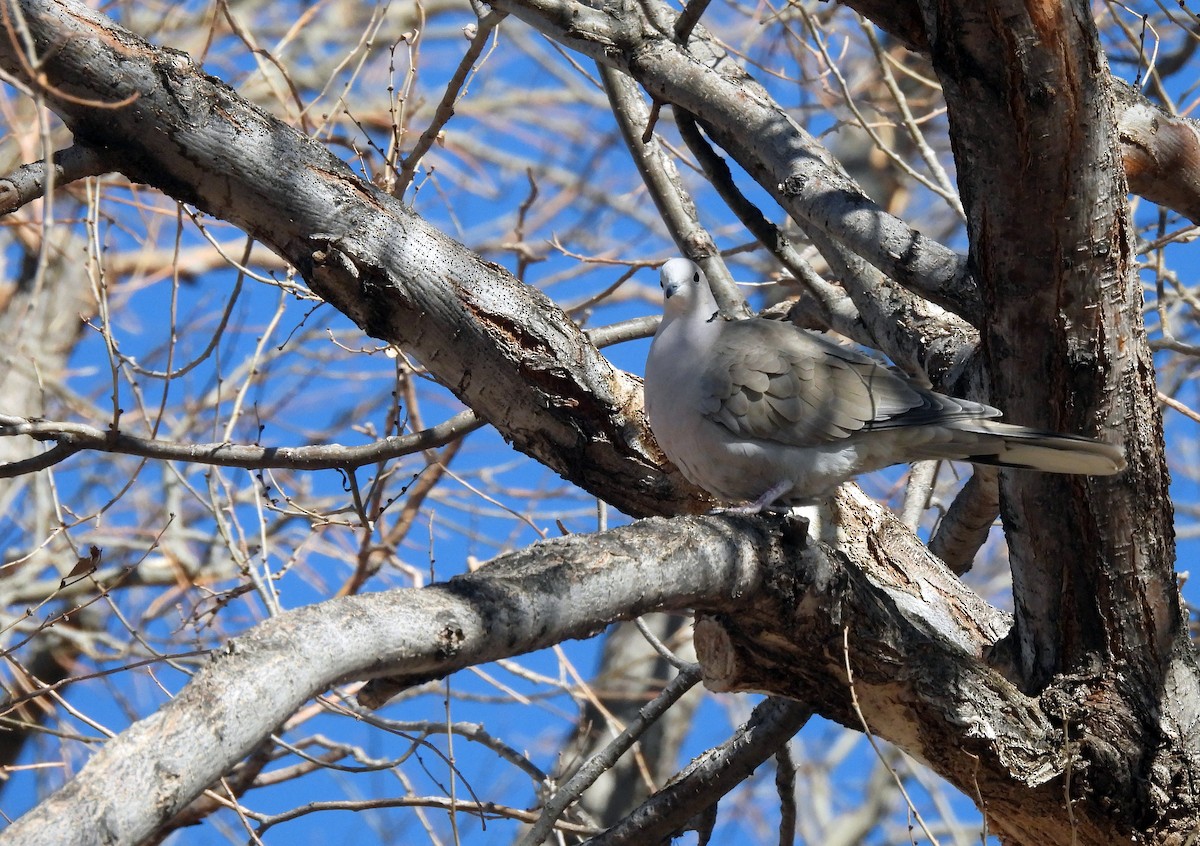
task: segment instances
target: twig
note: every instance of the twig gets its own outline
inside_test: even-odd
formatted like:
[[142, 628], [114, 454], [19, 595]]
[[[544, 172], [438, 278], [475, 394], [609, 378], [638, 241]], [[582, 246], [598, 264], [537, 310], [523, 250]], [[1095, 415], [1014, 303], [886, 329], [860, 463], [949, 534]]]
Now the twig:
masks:
[[449, 730], [458, 736], [487, 748], [494, 752], [500, 757], [524, 772], [536, 784], [547, 782], [548, 776], [525, 755], [485, 730], [484, 726], [478, 723], [459, 721], [448, 724], [438, 721], [400, 721], [384, 718], [354, 703], [352, 699], [341, 699], [336, 702], [324, 697], [319, 697], [333, 710], [344, 710], [356, 719], [374, 727], [406, 738], [412, 734], [426, 735]]
[[407, 191], [419, 163], [435, 142], [443, 129], [455, 112], [455, 104], [461, 95], [465, 93], [466, 85], [493, 32], [507, 14], [503, 12], [492, 11], [479, 17], [467, 50], [447, 85], [432, 119], [410, 152], [401, 162], [394, 189], [394, 195], [400, 197]]
[[666, 661], [681, 671], [688, 669], [691, 665], [680, 658], [661, 641], [649, 628], [642, 617], [636, 617], [633, 622], [648, 644]]
[[109, 159], [93, 148], [76, 144], [62, 150], [55, 152], [51, 158], [52, 175], [47, 173], [47, 164], [44, 160], [23, 165], [0, 180], [0, 215], [8, 214], [43, 196], [49, 186], [60, 187], [83, 178], [102, 174], [114, 169]]
[[710, 4], [711, 0], [690, 0], [676, 21], [674, 29], [675, 41], [681, 45], [685, 45], [691, 33]]
[[[811, 34], [815, 45], [831, 75], [837, 80], [845, 103], [855, 118], [855, 122], [869, 136], [876, 147], [900, 170], [935, 194], [942, 197], [956, 213], [960, 219], [965, 221], [966, 216], [957, 193], [950, 184], [944, 170], [939, 167], [934, 171], [936, 182], [915, 170], [906, 160], [884, 142], [859, 110], [850, 87], [837, 62], [827, 51], [824, 38], [820, 28], [807, 11], [800, 7], [799, 12]], [[940, 180], [945, 180], [944, 184], [939, 184]]]
[[631, 156], [653, 201], [682, 253], [699, 264], [705, 272], [722, 311], [730, 316], [745, 316], [748, 312], [744, 300], [719, 256], [715, 242], [701, 224], [694, 203], [685, 191], [674, 163], [653, 138], [647, 141], [643, 138], [652, 116], [632, 79], [619, 71], [598, 63], [598, 69], [611, 107]]
[[441, 446], [482, 426], [484, 422], [469, 409], [433, 427], [410, 435], [389, 437], [371, 444], [351, 447], [334, 444], [296, 447], [270, 447], [228, 443], [191, 444], [137, 437], [119, 432], [105, 431], [89, 425], [62, 421], [49, 421], [0, 415], [0, 437], [26, 435], [40, 441], [57, 440], [57, 446], [34, 458], [0, 465], [0, 479], [47, 467], [83, 449], [163, 460], [252, 469], [283, 469], [304, 470], [337, 469], [347, 470]]
[[775, 754], [776, 764], [776, 790], [780, 800], [779, 846], [790, 846], [795, 843], [797, 813], [795, 791], [796, 768], [786, 741]]
[[929, 146], [922, 131], [908, 106], [907, 100], [892, 74], [887, 57], [875, 33], [873, 26], [861, 18], [859, 23], [876, 58], [883, 82], [900, 112], [902, 121], [908, 132], [910, 138], [928, 167], [943, 197], [960, 218], [965, 220], [965, 214], [958, 193], [936, 154]]
[[685, 143], [700, 165], [706, 177], [742, 223], [812, 295], [821, 308], [823, 320], [828, 327], [852, 337], [857, 335], [853, 328], [860, 320], [858, 311], [842, 289], [823, 280], [783, 234], [737, 187], [728, 166], [704, 138], [691, 114], [676, 107], [675, 114], [676, 124]]
[[[528, 823], [535, 819], [534, 812], [490, 802], [473, 802], [459, 800], [453, 803], [448, 798], [436, 796], [405, 796], [374, 800], [343, 800], [312, 802], [273, 816], [257, 814], [253, 818], [260, 823], [255, 833], [261, 835], [272, 826], [299, 818], [311, 813], [327, 811], [360, 811], [384, 808], [407, 807], [424, 807], [453, 809], [472, 812], [482, 818], [506, 818]], [[594, 829], [588, 826], [560, 821], [553, 826], [557, 830], [584, 835], [592, 833]]]
[[755, 769], [774, 754], [803, 727], [814, 711], [806, 704], [780, 698], [770, 698], [757, 705], [749, 720], [728, 740], [698, 757], [668, 785], [606, 831], [586, 842], [586, 846], [616, 846], [620, 844], [661, 842], [724, 795], [746, 780]]
[[848, 641], [850, 628], [847, 624], [843, 629], [843, 649], [844, 665], [847, 675], [847, 681], [853, 709], [858, 718], [863, 730], [864, 734], [881, 763], [888, 769], [905, 801], [909, 810], [933, 846], [938, 846], [939, 842], [932, 833], [914, 804], [898, 774], [888, 762], [873, 735], [860, 708], [853, 680]]
[[566, 808], [619, 759], [653, 723], [657, 721], [666, 711], [700, 680], [702, 673], [699, 665], [691, 665], [667, 685], [657, 697], [639, 710], [637, 719], [630, 723], [612, 742], [586, 762], [578, 771], [547, 800], [541, 816], [520, 842], [520, 846], [536, 846], [543, 843]]
[[1169, 396], [1161, 392], [1157, 392], [1157, 397], [1158, 401], [1178, 412], [1184, 415], [1195, 422], [1200, 422], [1200, 414], [1188, 406]]

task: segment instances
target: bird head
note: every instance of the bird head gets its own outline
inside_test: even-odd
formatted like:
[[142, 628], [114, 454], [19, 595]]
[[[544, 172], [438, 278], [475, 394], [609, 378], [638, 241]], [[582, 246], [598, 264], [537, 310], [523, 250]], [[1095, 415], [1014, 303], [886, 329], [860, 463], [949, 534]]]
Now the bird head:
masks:
[[718, 310], [707, 279], [704, 273], [697, 264], [685, 258], [675, 258], [666, 262], [660, 269], [660, 282], [664, 295], [664, 321], [668, 321], [681, 317], [692, 317], [707, 320]]

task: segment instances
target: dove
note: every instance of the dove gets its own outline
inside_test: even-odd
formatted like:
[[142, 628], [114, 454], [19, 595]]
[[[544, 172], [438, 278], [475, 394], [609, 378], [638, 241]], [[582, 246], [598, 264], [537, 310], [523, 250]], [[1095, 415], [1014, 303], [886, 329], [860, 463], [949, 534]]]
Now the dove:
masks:
[[1121, 448], [1081, 436], [1054, 433], [1001, 422], [998, 408], [931, 391], [865, 355], [785, 322], [759, 318], [728, 320], [721, 317], [704, 272], [690, 260], [674, 258], [660, 268], [665, 313], [651, 344], [645, 371], [645, 406], [652, 432], [663, 451], [688, 480], [725, 502], [753, 503], [745, 511], [813, 504], [830, 495], [838, 485], [859, 474], [895, 464], [928, 459], [948, 459], [1065, 474], [1110, 475], [1125, 469]]

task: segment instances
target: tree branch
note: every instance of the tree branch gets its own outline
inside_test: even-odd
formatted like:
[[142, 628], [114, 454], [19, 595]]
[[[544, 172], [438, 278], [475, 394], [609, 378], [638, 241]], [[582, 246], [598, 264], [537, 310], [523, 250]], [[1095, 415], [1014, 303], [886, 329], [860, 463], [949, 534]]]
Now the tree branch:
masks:
[[59, 445], [34, 458], [0, 465], [0, 478], [21, 475], [32, 462], [47, 467], [83, 449], [164, 460], [253, 469], [291, 469], [296, 470], [351, 469], [442, 446], [479, 428], [485, 423], [468, 409], [432, 427], [409, 435], [389, 437], [374, 443], [351, 447], [334, 444], [309, 445], [298, 447], [266, 447], [254, 445], [225, 443], [187, 444], [104, 431], [90, 425], [61, 421], [32, 420], [0, 414], [0, 437], [28, 436], [40, 441], [55, 440]]
[[519, 842], [519, 846], [537, 846], [545, 841], [556, 823], [571, 803], [579, 799], [580, 795], [604, 773], [613, 767], [619, 758], [632, 747], [635, 742], [685, 694], [701, 680], [701, 669], [694, 665], [682, 670], [658, 695], [639, 710], [636, 717], [609, 743], [592, 757], [564, 784], [560, 785], [546, 801], [541, 816]]
[[[1113, 76], [1112, 80], [1118, 106], [1116, 114], [1123, 164], [1130, 191], [1150, 201], [1182, 214], [1194, 223], [1200, 223], [1200, 126], [1196, 121], [1167, 112], [1120, 78]], [[839, 0], [903, 43], [909, 50], [929, 56], [930, 46], [919, 4], [911, 0]], [[1194, 37], [1189, 35], [1185, 40], [1185, 46], [1194, 45]]]
[[968, 226], [971, 258], [987, 296], [983, 344], [995, 404], [1024, 423], [1060, 431], [1095, 434], [1124, 443], [1129, 469], [1119, 477], [1096, 478], [1000, 473], [1000, 500], [1013, 576], [1015, 627], [1003, 651], [1011, 651], [1022, 689], [1042, 696], [1052, 714], [1054, 701], [1070, 703], [1071, 740], [1088, 765], [1074, 769], [1072, 796], [1107, 797], [1112, 824], [1126, 833], [1164, 840], [1195, 828], [1195, 791], [1179, 801], [1177, 787], [1200, 768], [1200, 739], [1190, 725], [1200, 697], [1200, 668], [1185, 629], [1174, 566], [1173, 517], [1153, 362], [1142, 318], [1143, 292], [1135, 255], [1126, 184], [1119, 164], [1111, 78], [1089, 4], [1074, 0], [1032, 6], [1015, 0], [999, 0], [985, 8], [922, 2], [933, 65], [943, 88]]
[[709, 807], [752, 774], [756, 768], [781, 749], [805, 725], [813, 710], [802, 704], [785, 699], [771, 698], [759, 704], [747, 722], [729, 739], [698, 757], [669, 784], [634, 811], [605, 832], [586, 841], [587, 846], [617, 846], [621, 844], [665, 842], [691, 819]]
[[626, 74], [598, 62], [599, 74], [629, 153], [654, 203], [682, 254], [701, 265], [707, 276], [721, 310], [730, 317], [746, 316], [748, 312], [744, 298], [738, 290], [724, 263], [712, 238], [700, 222], [693, 200], [684, 190], [673, 160], [667, 156], [660, 143], [652, 136], [648, 139], [643, 137], [650, 128], [651, 112], [646, 106], [635, 83]]
[[[463, 668], [595, 633], [612, 621], [666, 608], [735, 604], [758, 590], [762, 561], [783, 562], [794, 558], [803, 540], [777, 520], [705, 518], [679, 521], [649, 520], [599, 535], [577, 535], [545, 542], [495, 561], [473, 573], [429, 588], [401, 590], [335, 599], [277, 616], [226, 644], [175, 699], [100, 749], [72, 781], [0, 834], [0, 843], [97, 844], [103, 842], [134, 843], [146, 838], [243, 757], [309, 698], [340, 680], [389, 674], [414, 684]], [[111, 790], [116, 778], [123, 789]]]
[[98, 175], [114, 169], [111, 158], [90, 147], [77, 144], [53, 154], [51, 165], [53, 173], [48, 173], [45, 160], [24, 165], [0, 179], [0, 215], [8, 214], [43, 196], [48, 186], [60, 187], [82, 178]]
[[[612, 621], [656, 610], [695, 608], [702, 614], [696, 635], [707, 687], [718, 690], [752, 689], [806, 701], [824, 716], [858, 727], [845, 677], [842, 638], [847, 625], [858, 706], [873, 732], [901, 747], [971, 794], [981, 790], [993, 821], [1057, 836], [1029, 842], [1065, 842], [1059, 776], [1066, 766], [1060, 733], [1037, 699], [1027, 697], [984, 660], [988, 650], [1008, 629], [1010, 621], [963, 585], [885, 510], [851, 487], [838, 499], [840, 552], [807, 542], [790, 522], [773, 518], [715, 517], [644, 521], [604, 533], [551, 540], [495, 560], [472, 573], [435, 586], [336, 599], [274, 617], [226, 645], [174, 700], [100, 749], [74, 780], [0, 834], [2, 844], [136, 842], [175, 814], [249, 752], [308, 698], [340, 680], [388, 674], [411, 686], [468, 667], [594, 633]], [[1083, 833], [1109, 835], [1113, 824], [1091, 798], [1075, 805]]]
[[1152, 102], [1139, 91], [1115, 77], [1113, 89], [1124, 169], [1130, 190], [1150, 201], [1182, 214], [1194, 224], [1200, 224], [1200, 122], [1171, 114]]
[[[239, 226], [294, 264], [315, 291], [373, 336], [406, 348], [458, 397], [520, 449], [573, 482], [633, 515], [699, 510], [706, 498], [676, 472], [662, 472], [641, 414], [639, 381], [613, 368], [561, 310], [542, 294], [438, 231], [398, 201], [360, 178], [319, 144], [245, 102], [233, 90], [199, 71], [182, 52], [160, 50], [74, 0], [25, 0], [20, 5], [25, 25], [43, 54], [38, 58], [46, 99], [82, 143], [122, 150], [121, 171]], [[11, 39], [0, 37], [0, 67], [20, 77], [31, 64], [30, 57], [18, 54]], [[98, 101], [125, 104], [102, 110], [80, 104]]]
[[975, 323], [981, 313], [977, 289], [964, 257], [918, 232], [871, 201], [816, 138], [803, 130], [697, 25], [686, 49], [650, 25], [637, 4], [623, 0], [605, 13], [571, 0], [497, 0], [497, 5], [573, 50], [628, 73], [658, 101], [674, 104], [699, 117], [708, 133], [801, 224], [841, 243], [904, 286]]
[[989, 535], [992, 526], [999, 516], [998, 468], [981, 465], [975, 467], [971, 477], [958, 493], [929, 540], [929, 550], [944, 561], [955, 573], [960, 575], [970, 570], [976, 555]]

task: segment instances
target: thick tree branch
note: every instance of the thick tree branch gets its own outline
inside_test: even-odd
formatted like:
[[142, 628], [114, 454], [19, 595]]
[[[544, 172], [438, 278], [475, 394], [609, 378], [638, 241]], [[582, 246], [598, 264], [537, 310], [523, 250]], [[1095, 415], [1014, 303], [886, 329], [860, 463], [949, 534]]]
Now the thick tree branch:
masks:
[[[0, 37], [0, 67], [20, 77], [37, 63], [46, 99], [82, 143], [122, 151], [121, 171], [241, 227], [295, 265], [315, 291], [375, 337], [403, 346], [479, 415], [492, 423], [517, 448], [632, 515], [696, 510], [705, 498], [676, 473], [663, 474], [641, 415], [639, 381], [614, 369], [552, 301], [433, 228], [398, 201], [358, 177], [320, 145], [245, 102], [228, 87], [199, 71], [183, 53], [157, 49], [74, 0], [28, 0], [19, 6], [38, 55], [17, 55], [12, 38]], [[127, 103], [98, 111], [94, 102]]]
[[817, 140], [800, 127], [697, 26], [686, 48], [675, 43], [669, 33], [654, 29], [636, 4], [622, 2], [603, 12], [570, 0], [498, 0], [497, 5], [572, 49], [631, 74], [657, 101], [674, 104], [699, 117], [710, 135], [809, 232], [814, 228], [849, 248], [902, 285], [974, 322], [980, 311], [977, 289], [963, 257], [906, 225], [870, 200]]
[[[768, 573], [765, 588], [751, 607], [700, 617], [694, 638], [709, 687], [718, 690], [756, 690], [802, 699], [822, 715], [859, 730], [863, 725], [907, 751], [970, 795], [985, 797], [989, 826], [1002, 831], [1017, 844], [1119, 843], [1130, 834], [1123, 821], [1108, 811], [1108, 796], [1095, 794], [1076, 800], [1074, 822], [1063, 813], [1064, 778], [1069, 758], [1062, 732], [1062, 709], [1027, 696], [986, 661], [990, 645], [1005, 633], [1010, 622], [954, 578], [889, 512], [849, 485], [839, 496], [838, 548], [806, 566]], [[846, 661], [852, 666], [858, 710], [847, 692]], [[1079, 744], [1078, 725], [1070, 723], [1074, 743]], [[928, 662], [920, 656], [925, 649], [937, 656]]]
[[1124, 169], [1130, 190], [1157, 204], [1181, 213], [1195, 224], [1200, 224], [1200, 122], [1168, 113], [1131, 86], [1114, 78], [1113, 88]]
[[[983, 789], [996, 822], [1033, 817], [1048, 830], [1062, 831], [1061, 785], [1054, 782], [1065, 766], [1061, 738], [1051, 718], [985, 661], [986, 650], [1008, 629], [1009, 621], [965, 587], [886, 511], [852, 488], [839, 501], [842, 552], [805, 544], [804, 534], [780, 519], [716, 517], [643, 521], [610, 532], [554, 540], [502, 557], [468, 575], [429, 588], [341, 598], [280, 615], [228, 643], [174, 700], [100, 749], [75, 779], [0, 835], [3, 844], [136, 842], [152, 833], [246, 755], [309, 697], [340, 680], [388, 674], [411, 686], [463, 668], [594, 633], [609, 623], [653, 610], [694, 608], [709, 614], [700, 627], [706, 684], [717, 689], [754, 689], [807, 700], [822, 714], [856, 727], [844, 674], [843, 631], [848, 624], [857, 697], [871, 730], [919, 757], [965, 790]], [[1087, 825], [1104, 830], [1103, 814]]]
[[803, 533], [781, 532], [779, 520], [708, 518], [695, 521], [645, 521], [604, 534], [557, 539], [499, 559], [472, 574], [429, 588], [339, 598], [282, 615], [229, 642], [174, 700], [99, 750], [73, 781], [0, 834], [0, 843], [94, 844], [110, 842], [135, 843], [147, 837], [244, 756], [306, 700], [337, 681], [381, 674], [400, 675], [412, 685], [456, 670], [595, 633], [613, 621], [668, 607], [730, 606], [758, 590], [764, 560], [780, 566], [797, 556]]

